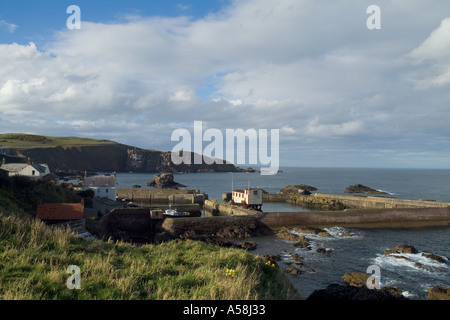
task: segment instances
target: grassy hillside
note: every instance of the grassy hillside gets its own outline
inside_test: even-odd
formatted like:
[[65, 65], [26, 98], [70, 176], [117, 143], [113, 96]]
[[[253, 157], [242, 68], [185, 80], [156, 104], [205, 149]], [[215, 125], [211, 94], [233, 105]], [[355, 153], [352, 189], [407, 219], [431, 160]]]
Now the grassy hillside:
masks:
[[[55, 300], [75, 299], [80, 300], [100, 299], [105, 300], [160, 300], [164, 299], [187, 300], [191, 299], [200, 300], [206, 299], [211, 300], [293, 299], [298, 298], [284, 275], [279, 269], [266, 265], [261, 259], [242, 250], [222, 248], [199, 242], [187, 241], [174, 241], [156, 245], [147, 245], [139, 247], [130, 244], [83, 240], [61, 229], [52, 230], [41, 222], [15, 215], [0, 214], [0, 299]], [[69, 290], [65, 284], [69, 276], [66, 272], [68, 265], [77, 265], [81, 270], [81, 290]], [[227, 269], [235, 270], [233, 277], [227, 274]]]
[[[45, 202], [65, 202], [70, 200], [71, 194], [67, 189], [47, 182], [30, 180], [22, 177], [0, 178], [0, 300], [22, 299], [27, 300], [158, 300], [166, 299], [185, 300], [193, 299], [206, 300], [295, 299], [297, 295], [284, 274], [278, 269], [266, 265], [262, 259], [243, 250], [218, 247], [201, 242], [188, 241], [172, 241], [157, 245], [148, 245], [138, 246], [128, 243], [96, 240], [92, 241], [77, 237], [72, 233], [61, 228], [52, 228], [32, 218], [35, 212], [36, 200], [41, 199]], [[81, 289], [68, 289], [66, 283], [69, 276], [66, 271], [70, 265], [77, 265], [81, 270]], [[229, 276], [228, 269], [234, 270], [234, 276]]]
[[0, 134], [0, 146], [23, 150], [37, 148], [53, 148], [58, 146], [65, 147], [97, 146], [114, 145], [118, 143], [112, 141], [106, 140], [102, 140], [86, 138], [72, 137], [51, 137], [45, 136], [24, 134], [14, 133], [15, 134], [10, 133], [8, 134]]

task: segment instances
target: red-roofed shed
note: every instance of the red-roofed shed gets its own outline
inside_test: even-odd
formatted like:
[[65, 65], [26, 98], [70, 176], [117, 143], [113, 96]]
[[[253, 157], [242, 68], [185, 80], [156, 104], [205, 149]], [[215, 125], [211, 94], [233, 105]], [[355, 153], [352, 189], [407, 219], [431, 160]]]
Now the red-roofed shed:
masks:
[[42, 220], [58, 220], [62, 221], [71, 220], [78, 220], [83, 219], [84, 207], [84, 202], [80, 203], [72, 203], [50, 204], [40, 204], [37, 209], [36, 218]]

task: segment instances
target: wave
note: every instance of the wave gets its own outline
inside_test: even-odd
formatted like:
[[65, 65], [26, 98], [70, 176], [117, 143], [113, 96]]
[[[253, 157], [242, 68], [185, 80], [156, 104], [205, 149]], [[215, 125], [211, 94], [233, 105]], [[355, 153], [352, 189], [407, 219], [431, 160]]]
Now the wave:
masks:
[[330, 228], [325, 228], [324, 230], [328, 232], [334, 239], [361, 239], [363, 236], [361, 232], [353, 229], [348, 229], [341, 227], [332, 227]]
[[398, 194], [391, 192], [385, 190], [379, 189], [377, 189], [377, 191], [387, 193], [389, 195], [394, 196]]
[[380, 268], [384, 268], [392, 270], [402, 268], [407, 268], [412, 271], [439, 274], [443, 273], [444, 274], [450, 272], [450, 268], [448, 264], [449, 263], [448, 258], [442, 257], [445, 262], [440, 262], [423, 255], [423, 254], [427, 252], [419, 252], [414, 254], [404, 253], [399, 253], [384, 255], [386, 254], [380, 254], [375, 258], [375, 262]]

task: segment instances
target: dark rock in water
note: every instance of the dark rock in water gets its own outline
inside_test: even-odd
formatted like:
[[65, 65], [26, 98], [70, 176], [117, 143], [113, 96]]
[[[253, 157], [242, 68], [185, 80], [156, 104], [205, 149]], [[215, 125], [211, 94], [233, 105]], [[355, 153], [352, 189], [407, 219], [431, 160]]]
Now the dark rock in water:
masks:
[[417, 262], [415, 264], [414, 262], [414, 267], [419, 268], [417, 269], [427, 270], [421, 263]]
[[291, 258], [296, 261], [303, 261], [303, 257], [302, 257], [296, 253], [295, 253], [291, 255]]
[[408, 245], [399, 245], [395, 247], [395, 250], [402, 253], [408, 253], [413, 254], [418, 253], [418, 251], [414, 246]]
[[441, 263], [445, 263], [447, 261], [444, 258], [438, 255], [426, 252], [425, 252], [421, 254], [423, 255], [422, 256], [426, 257], [427, 258]]
[[298, 184], [300, 185], [290, 185], [283, 187], [280, 191], [280, 193], [285, 194], [295, 194], [310, 195], [312, 191], [317, 191], [317, 188], [303, 184]]
[[358, 287], [348, 286], [336, 284], [330, 284], [326, 289], [322, 289], [314, 291], [306, 300], [409, 300], [403, 296], [398, 289], [392, 288], [373, 289], [369, 289], [365, 287]]
[[379, 191], [363, 185], [359, 184], [355, 185], [353, 185], [346, 188], [345, 193], [354, 193], [373, 194], [382, 194], [386, 195], [388, 193], [380, 191]]
[[294, 247], [299, 248], [305, 248], [309, 247], [309, 242], [307, 238], [303, 236], [299, 236], [296, 243], [294, 243]]
[[361, 287], [366, 286], [367, 279], [371, 276], [370, 275], [365, 273], [355, 272], [350, 272], [352, 273], [347, 273], [342, 276], [342, 281], [348, 285], [350, 286], [357, 287]]
[[302, 272], [297, 268], [293, 267], [287, 267], [283, 270], [286, 274], [287, 273], [294, 276], [298, 275]]
[[272, 262], [279, 261], [281, 260], [281, 256], [278, 254], [275, 254], [271, 255], [265, 255], [262, 257], [264, 261], [268, 261]]
[[243, 242], [245, 243], [240, 243], [240, 246], [244, 249], [248, 251], [250, 251], [255, 250], [257, 246], [256, 242]]
[[169, 173], [163, 173], [161, 174], [155, 175], [152, 181], [148, 183], [147, 182], [147, 186], [159, 188], [172, 188], [187, 187], [174, 181], [174, 179], [173, 174]]
[[331, 237], [331, 235], [323, 229], [318, 228], [314, 227], [305, 226], [303, 227], [299, 227], [293, 228], [293, 231], [300, 233], [311, 234], [313, 234], [324, 237]]
[[428, 293], [428, 300], [450, 300], [450, 288], [446, 287], [439, 286], [435, 286], [431, 288], [429, 288], [427, 289]]

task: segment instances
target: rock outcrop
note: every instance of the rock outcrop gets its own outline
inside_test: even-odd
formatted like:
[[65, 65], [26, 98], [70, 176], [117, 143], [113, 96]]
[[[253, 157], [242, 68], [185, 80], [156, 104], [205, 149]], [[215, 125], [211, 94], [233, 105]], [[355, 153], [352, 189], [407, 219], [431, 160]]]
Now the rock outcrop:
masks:
[[363, 287], [359, 287], [336, 284], [330, 284], [326, 289], [322, 289], [314, 291], [306, 300], [321, 300], [325, 301], [334, 300], [332, 301], [339, 300], [409, 300], [403, 296], [400, 291], [394, 288], [370, 289]]
[[306, 227], [297, 227], [293, 228], [293, 231], [300, 233], [310, 234], [314, 234], [323, 237], [331, 237], [331, 236], [328, 232], [323, 229], [318, 228], [314, 227], [304, 226]]
[[394, 248], [400, 253], [405, 253], [414, 254], [418, 253], [418, 251], [414, 246], [410, 245], [398, 245]]
[[439, 286], [435, 286], [431, 288], [429, 288], [427, 289], [428, 293], [428, 300], [450, 300], [450, 288], [446, 287]]
[[355, 272], [350, 272], [352, 273], [347, 273], [342, 276], [342, 281], [346, 284], [350, 286], [357, 287], [361, 287], [366, 286], [367, 279], [371, 276], [370, 275], [365, 273]]
[[355, 184], [357, 185], [353, 185], [346, 188], [345, 193], [351, 193], [370, 194], [381, 194], [385, 195], [388, 193], [380, 191], [379, 191], [366, 186], [359, 184]]
[[334, 284], [330, 284], [327, 288], [314, 291], [306, 300], [409, 300], [404, 297], [401, 289], [386, 286], [380, 289], [369, 289], [366, 285], [367, 280], [370, 276], [368, 274], [357, 272], [343, 274], [342, 280], [346, 285]]
[[295, 194], [308, 195], [312, 193], [310, 192], [317, 191], [317, 188], [308, 185], [302, 184], [298, 184], [300, 185], [290, 185], [283, 187], [280, 191], [281, 194]]
[[169, 173], [161, 173], [163, 174], [158, 174], [154, 176], [153, 180], [148, 183], [147, 182], [147, 186], [154, 187], [162, 189], [167, 189], [171, 188], [172, 189], [176, 189], [180, 187], [187, 187], [174, 181], [174, 177], [173, 174]]

